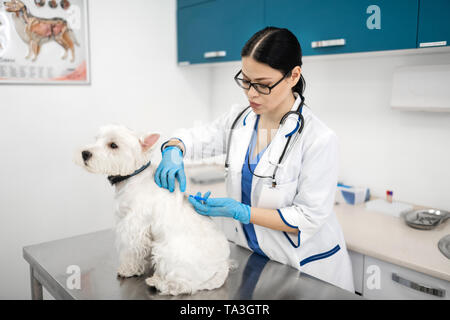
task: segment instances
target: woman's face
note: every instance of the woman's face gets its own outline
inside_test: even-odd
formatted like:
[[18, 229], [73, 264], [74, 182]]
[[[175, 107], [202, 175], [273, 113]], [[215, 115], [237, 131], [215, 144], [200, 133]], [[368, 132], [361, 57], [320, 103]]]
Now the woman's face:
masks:
[[[300, 78], [301, 69], [298, 65], [292, 70], [292, 74], [284, 79], [272, 89], [269, 95], [260, 94], [253, 86], [248, 90], [244, 90], [245, 93], [253, 110], [257, 114], [262, 114], [276, 111], [279, 106], [284, 105], [284, 102], [292, 98], [292, 89]], [[250, 57], [242, 57], [242, 75], [239, 76], [255, 84], [255, 82], [266, 85], [271, 86], [283, 78], [284, 75], [278, 70], [272, 68], [266, 64], [258, 62]]]

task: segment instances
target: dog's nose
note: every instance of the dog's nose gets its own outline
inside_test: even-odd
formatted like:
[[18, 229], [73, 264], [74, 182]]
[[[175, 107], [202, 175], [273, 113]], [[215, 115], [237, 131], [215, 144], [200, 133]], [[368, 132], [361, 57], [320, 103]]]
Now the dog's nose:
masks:
[[82, 151], [82, 157], [84, 161], [86, 161], [90, 159], [92, 157], [92, 153], [88, 151], [84, 150], [86, 151]]

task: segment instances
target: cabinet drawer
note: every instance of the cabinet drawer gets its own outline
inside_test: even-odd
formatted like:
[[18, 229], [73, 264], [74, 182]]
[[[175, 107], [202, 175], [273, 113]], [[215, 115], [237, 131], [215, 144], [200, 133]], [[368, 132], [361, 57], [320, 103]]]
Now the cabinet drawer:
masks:
[[365, 297], [369, 299], [417, 299], [426, 300], [430, 299], [441, 300], [449, 300], [450, 282], [440, 279], [415, 271], [367, 256], [364, 257], [364, 287], [363, 292]]

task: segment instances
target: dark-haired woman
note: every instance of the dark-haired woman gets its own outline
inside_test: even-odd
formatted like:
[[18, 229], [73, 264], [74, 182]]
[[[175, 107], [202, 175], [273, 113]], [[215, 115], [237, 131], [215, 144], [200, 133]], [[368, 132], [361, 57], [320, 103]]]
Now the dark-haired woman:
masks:
[[[296, 268], [306, 273], [345, 289], [354, 292], [351, 264], [342, 231], [333, 210], [338, 171], [338, 143], [335, 133], [318, 119], [304, 102], [305, 82], [302, 75], [302, 51], [297, 38], [289, 30], [272, 27], [268, 27], [254, 34], [247, 42], [241, 52], [242, 68], [234, 79], [244, 90], [251, 108], [235, 107], [210, 124], [200, 127], [176, 130], [173, 137], [162, 145], [162, 159], [155, 173], [155, 183], [173, 192], [178, 179], [181, 191], [185, 191], [186, 181], [182, 158], [197, 159], [228, 153], [227, 193], [229, 198], [209, 198], [210, 192], [204, 195], [188, 196], [197, 213], [214, 217], [230, 240], [261, 255]], [[282, 117], [291, 111], [290, 115], [280, 124]]]

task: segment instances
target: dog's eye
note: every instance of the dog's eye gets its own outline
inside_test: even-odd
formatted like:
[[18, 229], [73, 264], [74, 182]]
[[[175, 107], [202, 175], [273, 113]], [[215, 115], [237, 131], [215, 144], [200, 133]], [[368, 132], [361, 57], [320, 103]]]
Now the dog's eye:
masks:
[[109, 145], [110, 148], [115, 149], [119, 147], [113, 142], [112, 141]]

